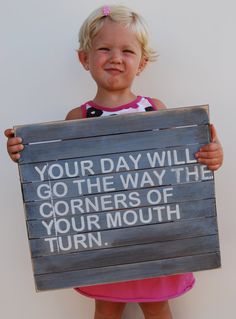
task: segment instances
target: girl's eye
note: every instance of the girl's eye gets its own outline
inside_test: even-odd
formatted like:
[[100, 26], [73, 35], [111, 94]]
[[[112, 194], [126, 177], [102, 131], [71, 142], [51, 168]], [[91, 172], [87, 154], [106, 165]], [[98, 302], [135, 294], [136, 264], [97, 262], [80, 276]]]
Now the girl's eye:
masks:
[[109, 51], [109, 48], [103, 47], [102, 47], [97, 50], [101, 51]]
[[122, 51], [125, 53], [135, 54], [135, 52], [129, 49], [126, 49]]

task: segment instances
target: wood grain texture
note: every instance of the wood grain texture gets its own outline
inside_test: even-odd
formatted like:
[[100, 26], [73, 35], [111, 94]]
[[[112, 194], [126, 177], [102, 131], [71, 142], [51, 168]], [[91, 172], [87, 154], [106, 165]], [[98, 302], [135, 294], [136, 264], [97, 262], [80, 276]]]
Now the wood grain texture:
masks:
[[160, 260], [166, 258], [175, 258], [179, 256], [189, 256], [213, 252], [217, 249], [219, 250], [219, 243], [217, 235], [202, 236], [204, 237], [187, 238], [164, 242], [154, 243], [129, 246], [113, 248], [109, 248], [91, 251], [84, 251], [67, 255], [48, 256], [44, 256], [36, 258], [33, 258], [33, 262], [35, 274], [43, 274], [55, 272], [60, 272], [87, 269], [93, 268], [96, 259], [96, 267], [102, 267], [119, 265], [121, 259], [125, 265], [126, 264], [136, 262], [142, 262], [148, 260]]
[[56, 140], [42, 143], [28, 144], [24, 146], [24, 152], [21, 153], [20, 163], [25, 163], [55, 160], [58, 160], [68, 158], [82, 157], [98, 155], [102, 155], [132, 151], [137, 151], [141, 150], [163, 148], [167, 145], [170, 147], [175, 147], [191, 144], [205, 144], [209, 142], [209, 131], [207, 125], [202, 126], [182, 127], [163, 130], [158, 130], [139, 132], [133, 132], [129, 133], [100, 136], [67, 140]]
[[165, 259], [152, 261], [148, 261], [141, 263], [126, 264], [122, 265], [105, 267], [93, 269], [88, 269], [76, 271], [66, 272], [63, 273], [63, 279], [60, 273], [56, 273], [41, 275], [36, 275], [35, 278], [36, 284], [39, 291], [51, 289], [56, 289], [70, 287], [93, 285], [97, 284], [99, 282], [105, 283], [130, 280], [134, 280], [142, 278], [149, 278], [174, 274], [182, 273], [186, 272], [186, 267], [191, 272], [195, 271], [212, 269], [220, 267], [221, 264], [220, 259], [219, 252], [218, 252], [193, 256], [180, 257], [171, 259]]

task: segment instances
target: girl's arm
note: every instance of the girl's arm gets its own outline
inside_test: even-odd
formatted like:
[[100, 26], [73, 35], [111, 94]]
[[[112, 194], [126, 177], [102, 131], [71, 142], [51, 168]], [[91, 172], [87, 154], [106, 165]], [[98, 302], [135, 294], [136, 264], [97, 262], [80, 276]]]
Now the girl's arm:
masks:
[[165, 104], [161, 101], [159, 99], [153, 98], [152, 99], [153, 102], [157, 108], [158, 109], [166, 109], [167, 108]]
[[82, 119], [83, 118], [82, 111], [81, 107], [77, 107], [73, 109], [67, 114], [67, 115], [65, 119], [66, 120]]
[[[17, 162], [20, 158], [20, 152], [24, 149], [24, 145], [22, 143], [22, 139], [19, 137], [15, 137], [14, 134], [14, 130], [10, 128], [8, 129], [6, 129], [4, 133], [8, 140], [7, 141], [7, 150], [10, 157], [12, 161]], [[80, 107], [76, 107], [78, 108], [75, 108], [68, 113], [66, 117], [66, 120], [81, 119], [82, 117], [82, 111]]]
[[[211, 142], [208, 144], [200, 148], [200, 149], [195, 155], [199, 163], [207, 165], [208, 169], [213, 170], [213, 171], [217, 170], [222, 166], [223, 162], [223, 149], [218, 137], [217, 138], [217, 133], [215, 128], [213, 124], [210, 124]], [[166, 109], [166, 107], [160, 100], [156, 99], [152, 99], [154, 103], [157, 107], [159, 109]]]

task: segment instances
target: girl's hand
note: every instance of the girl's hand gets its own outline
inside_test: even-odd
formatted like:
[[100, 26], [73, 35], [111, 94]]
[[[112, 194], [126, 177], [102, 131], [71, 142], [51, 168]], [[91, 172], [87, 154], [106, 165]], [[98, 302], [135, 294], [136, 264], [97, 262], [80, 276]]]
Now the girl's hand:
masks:
[[211, 123], [210, 127], [211, 137], [211, 143], [208, 144], [200, 148], [200, 150], [195, 154], [197, 159], [199, 163], [207, 165], [208, 169], [212, 170], [212, 171], [216, 170], [220, 168], [223, 162], [223, 149], [217, 136], [216, 129]]
[[20, 153], [19, 152], [23, 150], [24, 147], [22, 143], [22, 139], [18, 137], [14, 137], [14, 130], [12, 129], [6, 129], [4, 133], [7, 138], [8, 138], [7, 145], [7, 150], [10, 157], [14, 162], [16, 162], [18, 161], [20, 157]]

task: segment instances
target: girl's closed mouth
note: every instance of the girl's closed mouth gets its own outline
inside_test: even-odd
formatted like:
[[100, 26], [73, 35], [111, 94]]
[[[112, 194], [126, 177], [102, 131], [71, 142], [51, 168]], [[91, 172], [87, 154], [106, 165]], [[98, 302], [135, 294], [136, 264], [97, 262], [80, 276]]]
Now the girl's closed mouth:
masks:
[[105, 71], [112, 73], [122, 73], [123, 71], [123, 70], [116, 68], [112, 67], [108, 67], [110, 68], [105, 68]]

